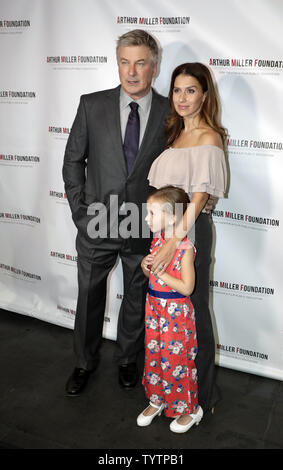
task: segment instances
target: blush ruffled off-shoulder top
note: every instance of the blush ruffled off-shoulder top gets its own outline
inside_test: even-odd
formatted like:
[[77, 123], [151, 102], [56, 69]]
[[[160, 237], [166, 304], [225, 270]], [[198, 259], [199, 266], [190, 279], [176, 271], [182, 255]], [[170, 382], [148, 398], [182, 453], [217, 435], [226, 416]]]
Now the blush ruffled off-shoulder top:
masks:
[[194, 192], [205, 192], [216, 197], [224, 197], [227, 183], [227, 171], [224, 151], [218, 147], [213, 145], [203, 145], [194, 147], [182, 148], [168, 148], [153, 162], [148, 176], [149, 184], [158, 189], [164, 186], [171, 185], [183, 188], [188, 193], [190, 198]]

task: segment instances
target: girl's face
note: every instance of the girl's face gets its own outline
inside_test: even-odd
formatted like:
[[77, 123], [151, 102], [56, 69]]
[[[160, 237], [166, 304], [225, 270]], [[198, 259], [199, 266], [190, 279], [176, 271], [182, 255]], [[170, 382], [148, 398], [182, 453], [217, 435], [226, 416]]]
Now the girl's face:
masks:
[[174, 85], [172, 98], [176, 112], [183, 118], [195, 116], [199, 112], [204, 101], [207, 93], [204, 93], [200, 84], [196, 78], [189, 75], [180, 74], [176, 77]]
[[145, 219], [150, 229], [153, 233], [169, 230], [173, 226], [174, 222], [174, 216], [172, 212], [172, 208], [169, 203], [164, 203], [163, 201], [159, 201], [153, 198], [149, 198], [147, 202], [147, 214]]

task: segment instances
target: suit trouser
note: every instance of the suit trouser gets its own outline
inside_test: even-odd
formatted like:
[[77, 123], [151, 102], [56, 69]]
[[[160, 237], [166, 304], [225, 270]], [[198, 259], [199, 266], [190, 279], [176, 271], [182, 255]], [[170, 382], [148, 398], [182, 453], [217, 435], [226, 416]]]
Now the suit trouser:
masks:
[[197, 250], [195, 264], [196, 280], [195, 289], [191, 297], [192, 302], [195, 310], [196, 327], [198, 347], [198, 352], [195, 361], [198, 373], [198, 393], [200, 406], [206, 411], [212, 408], [219, 399], [219, 392], [214, 382], [215, 362], [215, 343], [211, 318], [209, 308], [209, 272], [211, 260], [212, 236], [211, 217], [204, 213], [200, 213], [195, 225], [195, 245]]
[[91, 251], [91, 256], [84, 256], [78, 252], [78, 285], [79, 289], [74, 334], [74, 348], [76, 359], [76, 366], [90, 371], [97, 365], [99, 348], [102, 336], [107, 289], [107, 276], [116, 263], [118, 254], [122, 262], [124, 295], [119, 313], [117, 329], [117, 338], [114, 357], [115, 361], [121, 364], [135, 362], [138, 353], [144, 346], [144, 322], [145, 302], [148, 279], [144, 276], [140, 264], [144, 255], [132, 253], [127, 240], [109, 240], [109, 248], [96, 248]]

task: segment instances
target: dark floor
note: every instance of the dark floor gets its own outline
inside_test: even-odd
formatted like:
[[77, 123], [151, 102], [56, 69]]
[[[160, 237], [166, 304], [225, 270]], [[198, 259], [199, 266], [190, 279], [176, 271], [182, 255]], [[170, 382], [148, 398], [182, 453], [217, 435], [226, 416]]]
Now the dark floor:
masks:
[[214, 415], [205, 415], [200, 425], [191, 429], [188, 433], [179, 435], [169, 431], [169, 420], [163, 415], [155, 419], [150, 427], [140, 428], [136, 425], [136, 418], [146, 405], [142, 385], [131, 391], [124, 391], [119, 387], [117, 377], [117, 368], [112, 361], [114, 343], [109, 340], [103, 340], [101, 351], [101, 360], [99, 368], [91, 378], [87, 388], [81, 397], [67, 398], [64, 393], [65, 383], [73, 368], [72, 339], [72, 331], [28, 317], [0, 310], [0, 449], [108, 449], [160, 449], [283, 449], [283, 382], [218, 367], [216, 378], [222, 393], [222, 400], [218, 405]]

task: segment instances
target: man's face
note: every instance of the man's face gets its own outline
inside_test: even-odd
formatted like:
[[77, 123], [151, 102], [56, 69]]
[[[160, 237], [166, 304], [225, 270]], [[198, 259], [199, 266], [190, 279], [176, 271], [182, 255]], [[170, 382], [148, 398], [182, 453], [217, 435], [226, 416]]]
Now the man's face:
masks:
[[153, 64], [151, 50], [146, 46], [125, 46], [118, 49], [118, 67], [120, 80], [122, 88], [129, 96], [135, 100], [139, 99], [146, 95], [150, 90], [153, 77], [156, 75], [157, 69], [157, 65]]

